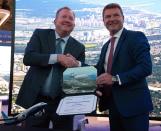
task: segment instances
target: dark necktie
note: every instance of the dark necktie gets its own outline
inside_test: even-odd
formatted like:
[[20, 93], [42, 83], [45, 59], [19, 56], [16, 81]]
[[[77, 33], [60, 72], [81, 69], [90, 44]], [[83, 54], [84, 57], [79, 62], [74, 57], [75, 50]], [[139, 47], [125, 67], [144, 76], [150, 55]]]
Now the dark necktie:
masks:
[[[59, 96], [60, 91], [61, 91], [60, 87], [62, 74], [59, 68], [59, 65], [54, 65], [51, 69], [51, 70], [47, 78], [43, 89], [42, 94], [46, 96], [49, 96], [54, 99], [58, 94]], [[55, 54], [62, 54], [62, 49], [61, 45], [64, 41], [63, 39], [59, 38], [55, 41], [57, 41], [56, 47]]]
[[110, 39], [111, 45], [111, 46], [108, 59], [107, 69], [107, 73], [111, 73], [112, 66], [113, 58], [114, 47], [115, 39], [117, 37], [113, 37]]
[[56, 50], [55, 53], [58, 54], [62, 54], [62, 48], [61, 44], [65, 41], [63, 39], [59, 38], [57, 40]]
[[[110, 52], [109, 53], [107, 67], [107, 71], [106, 72], [111, 74], [112, 64], [113, 56], [114, 48], [115, 38], [117, 37], [113, 37], [110, 39], [111, 45]], [[105, 86], [99, 89], [103, 94], [102, 98], [103, 96], [105, 100], [106, 99], [111, 96], [112, 92], [112, 86], [110, 85], [103, 85]]]

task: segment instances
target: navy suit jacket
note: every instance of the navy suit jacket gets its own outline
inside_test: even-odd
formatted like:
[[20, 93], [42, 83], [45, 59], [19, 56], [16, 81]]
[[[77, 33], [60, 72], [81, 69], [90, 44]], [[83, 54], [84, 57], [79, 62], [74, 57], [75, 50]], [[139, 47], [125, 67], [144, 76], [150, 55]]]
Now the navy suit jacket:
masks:
[[[33, 34], [26, 48], [24, 57], [23, 61], [26, 66], [30, 66], [30, 68], [25, 77], [16, 100], [16, 104], [17, 104], [25, 108], [27, 108], [33, 105], [36, 101], [36, 99], [44, 85], [45, 81], [49, 74], [51, 70], [51, 67], [57, 68], [59, 72], [56, 76], [58, 83], [56, 83], [60, 85], [60, 89], [61, 87], [62, 82], [63, 72], [65, 69], [64, 67], [57, 63], [52, 65], [48, 64], [50, 54], [54, 54], [55, 50], [55, 41], [56, 43], [55, 31], [52, 29], [36, 29]], [[84, 45], [80, 43], [72, 37], [69, 37], [65, 48], [64, 53], [65, 54], [69, 53], [76, 58], [76, 59], [84, 64], [85, 58], [85, 49]]]
[[[117, 107], [119, 112], [124, 116], [131, 116], [140, 114], [146, 112], [151, 111], [153, 108], [152, 102], [149, 89], [146, 81], [146, 77], [151, 74], [152, 70], [152, 64], [150, 54], [150, 46], [147, 39], [143, 33], [141, 32], [136, 31], [132, 31], [124, 29], [119, 39], [114, 55], [111, 74], [114, 75], [119, 75], [119, 77], [121, 81], [121, 85], [115, 84], [113, 85], [112, 90], [114, 101]], [[96, 67], [98, 72], [98, 76], [103, 73], [105, 72], [104, 69], [104, 65], [106, 52], [108, 47], [109, 41], [102, 47], [100, 58], [98, 62]], [[109, 107], [108, 102], [108, 98], [102, 97], [101, 96], [99, 103], [99, 107], [100, 111], [106, 110]]]

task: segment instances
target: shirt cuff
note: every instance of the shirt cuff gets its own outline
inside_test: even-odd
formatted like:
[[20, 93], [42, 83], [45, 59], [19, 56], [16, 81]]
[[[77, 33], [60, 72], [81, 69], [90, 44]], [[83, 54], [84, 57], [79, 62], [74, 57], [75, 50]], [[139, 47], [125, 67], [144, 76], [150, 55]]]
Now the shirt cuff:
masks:
[[78, 61], [79, 65], [78, 63], [78, 67], [81, 67], [82, 65], [80, 61]]
[[49, 60], [48, 64], [53, 64], [57, 63], [57, 54], [51, 54]]
[[116, 75], [116, 76], [118, 79], [119, 85], [121, 85], [122, 84], [120, 79], [119, 75]]

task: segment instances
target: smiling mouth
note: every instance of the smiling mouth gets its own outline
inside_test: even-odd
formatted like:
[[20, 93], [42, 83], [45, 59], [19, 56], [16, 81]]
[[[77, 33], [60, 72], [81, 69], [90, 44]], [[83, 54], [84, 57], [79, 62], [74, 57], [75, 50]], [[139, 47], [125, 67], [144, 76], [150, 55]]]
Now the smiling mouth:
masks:
[[117, 25], [117, 23], [116, 23], [112, 23], [108, 25], [113, 26]]
[[65, 24], [63, 24], [63, 26], [68, 27], [72, 27], [72, 25], [67, 24], [69, 25]]

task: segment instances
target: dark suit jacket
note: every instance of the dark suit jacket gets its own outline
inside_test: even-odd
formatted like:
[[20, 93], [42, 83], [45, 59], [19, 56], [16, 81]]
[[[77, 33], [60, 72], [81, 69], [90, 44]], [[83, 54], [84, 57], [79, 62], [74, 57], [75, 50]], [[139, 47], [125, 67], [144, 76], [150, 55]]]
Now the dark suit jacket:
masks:
[[[62, 79], [62, 75], [65, 68], [58, 64], [49, 65], [48, 63], [50, 55], [54, 53], [55, 51], [55, 44], [56, 40], [55, 35], [55, 31], [51, 29], [36, 29], [31, 38], [26, 48], [24, 57], [23, 61], [26, 66], [30, 66], [30, 68], [25, 77], [21, 87], [17, 98], [16, 103], [17, 104], [25, 108], [27, 108], [31, 106], [35, 103], [36, 99], [42, 88], [44, 84], [46, 79], [51, 71], [51, 67], [58, 68], [59, 72], [57, 76], [59, 82], [60, 88], [62, 88], [60, 80]], [[85, 60], [85, 46], [80, 43], [72, 37], [69, 37], [67, 44], [64, 51], [64, 54], [70, 53], [72, 55], [83, 64]]]
[[[114, 84], [112, 88], [112, 90], [113, 98], [118, 109], [120, 113], [124, 116], [131, 116], [150, 111], [153, 109], [151, 98], [147, 83], [145, 77], [151, 74], [152, 70], [152, 64], [150, 54], [150, 47], [147, 39], [143, 33], [141, 32], [131, 31], [124, 29], [118, 42], [114, 55], [112, 67], [112, 75], [116, 75], [118, 74], [122, 84], [120, 85]], [[108, 47], [109, 41], [102, 47], [100, 58], [96, 67], [97, 67], [98, 72], [98, 76], [103, 73], [104, 73], [104, 63], [106, 52]], [[99, 104], [99, 108], [101, 111], [105, 110], [109, 107], [107, 98], [101, 97], [100, 100]]]

